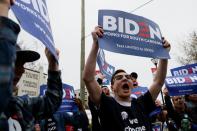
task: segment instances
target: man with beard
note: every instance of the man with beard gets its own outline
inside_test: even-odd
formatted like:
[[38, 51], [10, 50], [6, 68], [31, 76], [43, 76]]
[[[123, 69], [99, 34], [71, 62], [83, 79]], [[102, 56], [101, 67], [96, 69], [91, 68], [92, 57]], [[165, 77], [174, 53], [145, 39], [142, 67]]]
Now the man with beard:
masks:
[[[101, 26], [97, 26], [93, 32], [92, 31], [93, 43], [92, 48], [86, 63], [83, 74], [83, 79], [85, 83], [88, 90], [91, 101], [95, 103], [99, 108], [99, 115], [101, 126], [101, 131], [126, 131], [139, 130], [143, 131], [148, 130], [152, 130], [151, 125], [148, 118], [148, 114], [153, 111], [155, 106], [154, 103], [163, 85], [166, 76], [167, 68], [167, 60], [165, 59], [160, 60], [156, 76], [152, 84], [149, 89], [149, 91], [142, 96], [137, 99], [131, 99], [130, 94], [131, 96], [131, 90], [133, 86], [130, 75], [126, 73], [123, 69], [116, 70], [111, 79], [111, 88], [114, 94], [114, 97], [109, 97], [102, 93], [102, 89], [94, 78], [96, 65], [96, 59], [98, 51], [99, 46], [98, 45], [98, 37], [102, 37], [104, 32]], [[163, 39], [163, 43], [164, 47], [170, 47], [169, 43]]]

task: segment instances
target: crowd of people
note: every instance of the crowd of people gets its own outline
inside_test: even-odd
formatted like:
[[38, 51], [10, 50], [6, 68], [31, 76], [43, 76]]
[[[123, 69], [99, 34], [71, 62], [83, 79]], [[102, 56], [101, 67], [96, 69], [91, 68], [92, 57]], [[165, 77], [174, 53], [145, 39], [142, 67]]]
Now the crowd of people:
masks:
[[[56, 112], [62, 103], [62, 97], [63, 93], [62, 88], [61, 72], [59, 68], [59, 62], [46, 47], [45, 52], [48, 62], [48, 69], [47, 90], [44, 96], [33, 97], [25, 96], [17, 96], [18, 87], [16, 86], [25, 70], [23, 65], [28, 62], [33, 62], [39, 59], [40, 57], [39, 53], [29, 50], [22, 50], [18, 44], [17, 46], [17, 38], [21, 28], [15, 22], [8, 18], [8, 12], [11, 6], [14, 4], [15, 0], [0, 0], [0, 73], [0, 131], [61, 131], [140, 131], [150, 131], [159, 123], [160, 130], [167, 130], [172, 131], [179, 130], [188, 131], [197, 129], [197, 94], [193, 94], [184, 96], [170, 96], [166, 87], [163, 91], [164, 99], [163, 105], [157, 98], [163, 86], [166, 77], [168, 60], [166, 59], [160, 59], [158, 64], [157, 71], [152, 83], [149, 87], [146, 93], [137, 98], [131, 98], [132, 89], [138, 88], [139, 84], [137, 80], [138, 76], [137, 72], [128, 73], [123, 69], [116, 70], [111, 79], [111, 89], [107, 86], [102, 84], [103, 77], [95, 78], [96, 60], [99, 47], [98, 39], [104, 36], [104, 31], [101, 26], [96, 26], [92, 33], [93, 42], [92, 47], [85, 65], [83, 73], [83, 79], [89, 94], [88, 100], [88, 104], [92, 117], [91, 125], [82, 102], [77, 96], [74, 100], [78, 110], [72, 113], [64, 112], [58, 113]], [[163, 38], [163, 48], [165, 48], [169, 51], [171, 46], [167, 40]], [[59, 56], [60, 50], [56, 49], [57, 56]]]

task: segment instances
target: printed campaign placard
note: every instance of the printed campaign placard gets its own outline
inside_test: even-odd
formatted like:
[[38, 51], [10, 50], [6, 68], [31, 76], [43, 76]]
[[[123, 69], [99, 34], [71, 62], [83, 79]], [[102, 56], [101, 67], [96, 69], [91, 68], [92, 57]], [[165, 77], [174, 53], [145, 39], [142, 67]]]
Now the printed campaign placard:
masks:
[[[78, 109], [74, 101], [75, 94], [74, 93], [74, 88], [71, 86], [67, 84], [63, 84], [63, 92], [62, 103], [60, 107], [57, 112], [65, 112], [63, 111], [70, 112], [74, 112], [78, 110]], [[47, 85], [42, 85], [40, 88], [40, 96], [43, 96], [44, 95], [46, 90], [47, 90]]]
[[152, 21], [147, 19], [143, 17], [121, 11], [113, 10], [99, 10], [98, 21], [98, 25], [102, 26], [104, 30], [104, 35], [103, 37], [99, 39], [99, 47], [106, 50], [113, 52], [131, 55], [141, 56], [145, 57], [158, 58], [168, 59], [170, 58], [169, 53], [166, 49], [163, 48], [162, 42], [162, 38], [160, 30], [158, 25]]
[[193, 94], [197, 93], [197, 74], [190, 74], [192, 75], [176, 76], [171, 76], [166, 78], [165, 80], [165, 84], [168, 90], [170, 96], [176, 96], [189, 94]]
[[173, 76], [188, 75], [191, 74], [197, 74], [197, 63], [193, 64], [192, 64], [179, 67], [172, 69], [171, 70], [172, 77]]
[[147, 87], [143, 87], [139, 86], [137, 87], [132, 89], [131, 94], [132, 99], [133, 98], [137, 98], [142, 95], [148, 91], [148, 88]]
[[53, 55], [57, 58], [56, 51], [55, 52], [54, 42], [51, 29], [49, 17], [47, 7], [45, 0], [16, 0], [14, 6], [13, 4], [12, 9], [22, 28], [32, 35], [38, 39], [51, 51]]
[[[109, 80], [105, 78], [103, 78], [102, 85], [110, 85], [110, 80]], [[100, 71], [101, 70], [96, 70], [96, 79], [97, 79], [99, 74], [101, 73], [103, 75]]]
[[27, 94], [31, 97], [34, 97], [39, 95], [39, 94], [38, 90], [39, 92], [40, 82], [39, 84], [41, 74], [40, 73], [40, 72], [30, 70], [26, 69], [25, 70], [25, 71], [22, 76], [18, 84], [18, 85], [20, 88], [18, 90], [18, 96], [22, 96]]
[[111, 81], [111, 78], [113, 74], [115, 71], [115, 67], [114, 67], [106, 62], [105, 57], [104, 51], [101, 49], [99, 49], [97, 57], [97, 63], [102, 74], [104, 74], [107, 80]]

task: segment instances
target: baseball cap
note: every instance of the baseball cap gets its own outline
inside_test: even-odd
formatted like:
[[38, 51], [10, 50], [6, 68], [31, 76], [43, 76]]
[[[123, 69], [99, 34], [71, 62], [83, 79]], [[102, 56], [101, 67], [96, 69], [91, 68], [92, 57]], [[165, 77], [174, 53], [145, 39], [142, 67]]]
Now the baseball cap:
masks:
[[19, 61], [26, 63], [27, 62], [32, 62], [38, 60], [40, 58], [40, 54], [34, 51], [28, 50], [22, 50], [19, 45], [16, 45], [16, 56], [17, 56], [16, 60]]

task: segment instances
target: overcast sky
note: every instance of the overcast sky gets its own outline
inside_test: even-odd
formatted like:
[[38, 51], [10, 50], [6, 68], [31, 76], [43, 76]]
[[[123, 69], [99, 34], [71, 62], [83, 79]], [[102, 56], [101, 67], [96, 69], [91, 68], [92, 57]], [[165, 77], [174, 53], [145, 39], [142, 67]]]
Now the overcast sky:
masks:
[[[81, 5], [80, 0], [72, 0], [68, 2], [67, 0], [46, 0], [53, 34], [54, 39], [56, 47], [60, 49], [60, 63], [62, 71], [62, 76], [63, 82], [72, 85], [76, 89], [80, 89], [80, 59], [81, 21]], [[189, 33], [193, 31], [197, 31], [197, 18], [196, 14], [197, 10], [197, 0], [155, 0], [143, 7], [133, 12], [133, 14], [139, 15], [147, 18], [153, 21], [159, 25], [163, 36], [165, 36], [172, 45], [172, 49], [170, 53], [171, 59], [169, 62], [169, 69], [179, 66], [181, 65], [175, 60], [178, 54], [180, 42], [186, 39]], [[108, 9], [121, 10], [127, 12], [132, 12], [134, 9], [147, 2], [149, 0], [85, 0], [85, 18], [86, 46], [86, 59], [90, 50], [92, 42], [92, 39], [90, 35], [91, 32], [97, 24], [98, 10], [101, 9]], [[116, 69], [121, 68], [125, 69], [129, 73], [135, 70], [139, 75], [139, 80], [140, 85], [145, 86], [149, 86], [152, 81], [152, 76], [150, 68], [154, 66], [150, 60], [150, 58], [138, 57], [114, 53], [105, 51], [106, 59], [107, 62], [115, 67]], [[26, 37], [23, 33], [19, 38], [23, 40], [25, 36]], [[36, 40], [28, 36], [28, 40], [29, 39], [36, 41]], [[45, 59], [46, 58], [41, 58], [41, 61]], [[168, 73], [170, 76], [170, 73], [168, 69]]]

